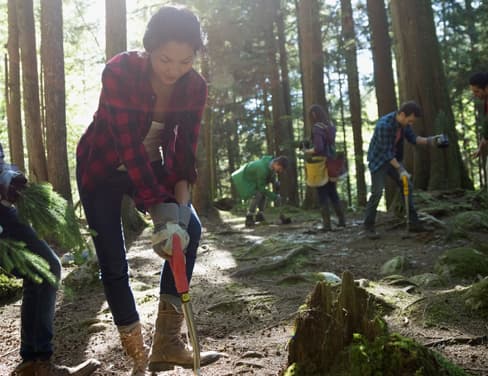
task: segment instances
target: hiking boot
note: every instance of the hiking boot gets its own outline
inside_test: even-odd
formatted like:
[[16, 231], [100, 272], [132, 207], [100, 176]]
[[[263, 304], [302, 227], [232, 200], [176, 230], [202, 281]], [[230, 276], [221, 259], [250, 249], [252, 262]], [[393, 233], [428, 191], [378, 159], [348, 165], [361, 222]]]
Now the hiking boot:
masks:
[[414, 222], [409, 224], [408, 228], [409, 232], [415, 233], [426, 232], [427, 230], [422, 224], [419, 220], [418, 222]]
[[[171, 370], [176, 366], [180, 366], [184, 368], [193, 368], [194, 362], [192, 349], [191, 351], [181, 339], [180, 333], [184, 319], [184, 315], [176, 310], [172, 304], [160, 298], [158, 312], [151, 351], [149, 359], [149, 371], [156, 372]], [[213, 351], [200, 352], [200, 365], [205, 366], [218, 360], [221, 354]]]
[[372, 240], [376, 240], [380, 238], [380, 236], [376, 231], [374, 227], [365, 227], [365, 233], [367, 238]]
[[35, 376], [36, 369], [35, 368], [36, 362], [34, 361], [24, 361], [18, 365], [11, 374], [11, 376]]
[[331, 223], [329, 206], [327, 205], [326, 205], [322, 207], [320, 212], [322, 217], [323, 224], [322, 229], [323, 232], [326, 232], [331, 231]]
[[336, 213], [338, 220], [338, 227], [344, 227], [346, 226], [346, 222], [345, 217], [344, 210], [341, 203], [339, 202], [334, 204], [333, 205], [334, 209]]
[[148, 349], [144, 343], [142, 334], [142, 330], [140, 322], [136, 322], [135, 324], [126, 326], [120, 326], [118, 327], [121, 343], [127, 355], [132, 359], [133, 363], [132, 376], [144, 376], [148, 360]]
[[19, 376], [88, 376], [95, 372], [100, 367], [100, 362], [94, 359], [89, 359], [84, 362], [76, 366], [72, 367], [57, 365], [48, 360], [40, 360], [23, 362], [15, 369], [12, 375]]
[[245, 227], [253, 227], [255, 225], [254, 216], [251, 214], [247, 214], [249, 215], [246, 215], [245, 223]]
[[258, 212], [256, 215], [255, 220], [257, 222], [265, 222], [265, 218], [262, 212]]

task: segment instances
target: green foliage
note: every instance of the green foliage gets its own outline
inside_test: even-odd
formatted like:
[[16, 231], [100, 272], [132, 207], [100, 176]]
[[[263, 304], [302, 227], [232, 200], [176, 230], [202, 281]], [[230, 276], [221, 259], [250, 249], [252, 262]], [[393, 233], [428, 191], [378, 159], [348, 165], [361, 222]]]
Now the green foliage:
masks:
[[467, 375], [464, 371], [449, 362], [440, 355], [431, 351], [412, 340], [396, 334], [376, 337], [372, 342], [368, 341], [362, 334], [355, 333], [352, 345], [348, 349], [348, 364], [350, 368], [345, 370], [344, 375], [379, 376], [408, 375], [437, 376], [437, 375], [456, 376]]
[[22, 282], [18, 279], [10, 277], [0, 271], [0, 303], [12, 298], [16, 297], [20, 294], [22, 287]]
[[52, 240], [59, 244], [61, 247], [74, 250], [76, 256], [80, 260], [82, 250], [86, 248], [86, 243], [80, 231], [80, 227], [73, 208], [63, 197], [53, 190], [52, 186], [48, 183], [31, 183], [21, 192], [21, 196], [17, 204], [20, 218], [27, 223], [31, 224], [41, 238]]
[[32, 279], [35, 283], [40, 283], [44, 280], [56, 286], [57, 282], [55, 276], [50, 271], [49, 263], [43, 258], [29, 251], [26, 247], [25, 243], [9, 239], [0, 238], [0, 266], [8, 273], [16, 272], [18, 274]]

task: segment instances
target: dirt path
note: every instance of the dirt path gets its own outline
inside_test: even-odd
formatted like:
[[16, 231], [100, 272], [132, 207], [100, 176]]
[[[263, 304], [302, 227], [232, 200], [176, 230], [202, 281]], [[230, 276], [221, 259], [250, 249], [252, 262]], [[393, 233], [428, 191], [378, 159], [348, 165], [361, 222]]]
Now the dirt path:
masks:
[[[202, 369], [202, 375], [228, 376], [233, 375], [278, 375], [286, 364], [288, 340], [292, 334], [294, 315], [315, 283], [306, 278], [306, 272], [330, 272], [340, 276], [344, 270], [350, 270], [356, 279], [379, 280], [382, 264], [396, 255], [403, 255], [409, 260], [410, 268], [408, 273], [415, 274], [431, 271], [438, 255], [447, 247], [455, 244], [445, 244], [441, 230], [406, 237], [403, 225], [384, 217], [382, 226], [383, 238], [374, 242], [364, 238], [359, 222], [349, 219], [348, 228], [328, 233], [319, 232], [318, 218], [296, 213], [291, 225], [278, 225], [277, 213], [269, 213], [268, 224], [249, 229], [243, 228], [243, 219], [222, 211], [220, 220], [203, 218], [205, 230], [200, 248], [191, 289], [194, 310], [202, 348], [221, 351], [226, 354], [218, 362]], [[118, 336], [105, 301], [102, 286], [97, 283], [76, 291], [64, 290], [59, 293], [56, 320], [56, 362], [72, 364], [88, 356], [98, 358], [103, 364], [97, 375], [129, 375], [128, 363], [120, 348]], [[160, 260], [150, 249], [149, 232], [145, 231], [132, 246], [128, 253], [132, 282], [148, 346], [157, 307]], [[391, 327], [424, 343], [462, 336], [473, 337], [488, 334], [488, 327], [482, 325], [442, 327], [426, 327], [424, 322], [407, 319], [406, 312], [394, 311], [386, 318]], [[0, 375], [8, 375], [18, 361], [19, 313], [20, 300], [0, 308], [1, 328]], [[264, 261], [258, 251], [249, 255], [246, 251], [265, 241], [289, 242], [299, 247], [307, 246], [304, 253], [297, 256], [299, 261], [290, 269], [256, 271]], [[446, 343], [436, 348], [457, 364], [468, 370], [474, 375], [488, 375], [488, 349], [486, 341], [477, 345]], [[192, 375], [191, 371], [177, 368], [160, 375]], [[279, 254], [265, 260], [279, 260]]]

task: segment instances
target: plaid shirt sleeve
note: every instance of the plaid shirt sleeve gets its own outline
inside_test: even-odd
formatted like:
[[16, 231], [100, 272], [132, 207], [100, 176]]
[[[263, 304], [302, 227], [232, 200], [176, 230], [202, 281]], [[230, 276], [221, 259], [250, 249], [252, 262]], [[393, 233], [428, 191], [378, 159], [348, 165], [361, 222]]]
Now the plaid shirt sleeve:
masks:
[[395, 150], [394, 146], [396, 130], [394, 119], [394, 113], [387, 114], [378, 120], [368, 151], [369, 168], [373, 172], [377, 171], [381, 166], [395, 158]]
[[193, 70], [189, 75], [186, 84], [182, 86], [180, 92], [174, 94], [172, 107], [174, 112], [175, 121], [176, 125], [174, 130], [175, 134], [174, 145], [170, 145], [165, 157], [165, 163], [171, 173], [168, 179], [174, 183], [185, 180], [192, 184], [196, 181], [197, 177], [196, 162], [196, 153], [202, 118], [207, 98], [207, 85], [204, 79]]
[[[103, 85], [99, 111], [104, 111], [105, 123], [110, 133], [121, 164], [125, 166], [136, 189], [138, 198], [148, 207], [160, 202], [173, 200], [173, 195], [160, 185], [152, 169], [144, 146], [142, 142], [143, 138], [141, 133], [140, 114], [146, 109], [140, 108], [141, 104], [132, 96], [135, 91], [131, 79], [121, 75], [119, 69], [121, 65], [108, 66], [104, 71], [102, 78]], [[152, 106], [154, 103], [146, 103], [145, 106]]]
[[404, 136], [406, 140], [410, 143], [414, 145], [416, 145], [416, 139], [417, 137], [410, 125], [404, 128]]

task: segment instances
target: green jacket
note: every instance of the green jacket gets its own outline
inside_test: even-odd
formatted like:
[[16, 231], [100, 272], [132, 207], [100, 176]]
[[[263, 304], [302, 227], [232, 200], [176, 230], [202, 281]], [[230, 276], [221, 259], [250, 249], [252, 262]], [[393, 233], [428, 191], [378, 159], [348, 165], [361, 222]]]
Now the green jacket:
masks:
[[274, 180], [274, 172], [270, 166], [273, 156], [264, 156], [263, 158], [246, 164], [231, 174], [231, 178], [241, 199], [245, 200], [254, 196], [256, 192], [264, 193], [266, 197], [272, 200], [276, 199], [277, 194], [267, 189], [267, 185]]

